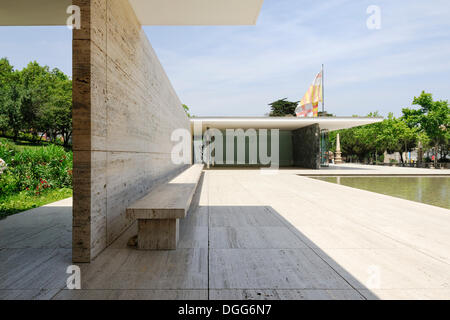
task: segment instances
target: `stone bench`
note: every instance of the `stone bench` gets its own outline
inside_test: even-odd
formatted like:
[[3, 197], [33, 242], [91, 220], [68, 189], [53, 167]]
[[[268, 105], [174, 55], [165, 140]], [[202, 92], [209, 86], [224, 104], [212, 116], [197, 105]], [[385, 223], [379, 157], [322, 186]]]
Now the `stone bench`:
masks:
[[188, 211], [203, 169], [203, 164], [195, 164], [170, 181], [155, 188], [148, 194], [128, 207], [126, 211], [127, 217], [138, 221], [137, 249], [150, 250], [155, 249], [159, 250], [176, 249], [178, 240], [179, 230], [179, 219], [185, 217]]

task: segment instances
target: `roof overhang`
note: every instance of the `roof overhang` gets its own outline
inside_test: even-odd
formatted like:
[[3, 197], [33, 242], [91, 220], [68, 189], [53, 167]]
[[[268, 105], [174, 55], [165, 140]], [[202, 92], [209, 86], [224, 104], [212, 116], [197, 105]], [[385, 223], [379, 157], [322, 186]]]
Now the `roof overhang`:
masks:
[[[139, 20], [142, 25], [255, 25], [264, 0], [128, 0], [133, 7], [136, 14]], [[72, 4], [72, 0], [11, 0], [7, 1], [2, 1], [0, 8], [0, 25], [5, 26], [40, 26], [65, 25], [69, 15], [66, 11], [68, 7]], [[127, 1], [125, 0], [109, 0], [112, 1]]]
[[191, 123], [191, 129], [193, 130], [196, 124], [202, 126], [202, 131], [204, 131], [208, 128], [222, 129], [248, 129], [252, 128], [257, 129], [269, 129], [294, 130], [315, 124], [319, 124], [320, 128], [331, 131], [350, 128], [374, 123], [382, 121], [383, 118], [346, 117], [317, 117], [313, 118], [277, 117], [197, 117], [190, 119]]
[[135, 10], [136, 14], [142, 25], [252, 25], [256, 24], [263, 2], [263, 0], [129, 0]]
[[42, 26], [65, 25], [69, 16], [66, 12], [67, 8], [72, 4], [72, 0], [13, 0], [9, 1], [2, 1], [0, 8], [0, 26]]

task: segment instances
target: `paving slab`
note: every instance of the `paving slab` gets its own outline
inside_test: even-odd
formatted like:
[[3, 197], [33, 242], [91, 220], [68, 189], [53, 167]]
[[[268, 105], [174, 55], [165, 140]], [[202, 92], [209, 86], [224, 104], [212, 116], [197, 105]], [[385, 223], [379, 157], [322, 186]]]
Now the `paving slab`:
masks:
[[360, 289], [450, 289], [450, 265], [412, 249], [408, 248], [398, 248], [396, 249], [314, 249], [317, 253], [353, 286]]
[[68, 266], [72, 264], [71, 259], [71, 249], [46, 249], [26, 248], [24, 249], [4, 249], [0, 250], [0, 289], [58, 289], [65, 285], [68, 275], [66, 272]]
[[211, 249], [209, 262], [210, 274], [210, 289], [351, 289], [350, 285], [328, 265], [311, 249]]
[[304, 243], [286, 227], [239, 227], [230, 226], [226, 227], [210, 227], [210, 248], [219, 249], [234, 249], [232, 248], [247, 249], [251, 248], [258, 249], [268, 249], [303, 248], [307, 248], [306, 244]]
[[142, 251], [131, 248], [127, 249], [112, 249], [109, 248], [104, 251], [93, 261], [89, 264], [81, 265], [81, 285], [82, 289], [207, 289], [208, 281], [208, 277], [207, 258], [208, 254], [207, 249], [202, 248], [194, 249], [187, 249], [148, 251]]
[[215, 300], [365, 300], [363, 296], [359, 294], [356, 290], [349, 290], [345, 289], [341, 290], [313, 290], [309, 289], [297, 290], [287, 289], [279, 290], [264, 290], [248, 289], [244, 290], [234, 289], [223, 289], [219, 290], [210, 290], [210, 299]]
[[309, 248], [319, 248], [326, 249], [330, 248], [341, 249], [348, 249], [365, 248], [369, 249], [398, 248], [402, 248], [405, 246], [400, 243], [361, 226], [353, 223], [329, 225], [325, 224], [315, 225], [298, 225], [294, 219], [289, 229], [301, 239]]
[[380, 300], [378, 299], [387, 300], [449, 300], [450, 294], [450, 289], [388, 289], [384, 290], [376, 289], [369, 290], [365, 289], [363, 290], [359, 290], [364, 297], [369, 300]]
[[72, 198], [68, 198], [57, 202], [10, 216], [0, 220], [0, 248], [71, 248], [71, 244], [72, 238], [71, 234], [72, 222]]
[[61, 289], [28, 289], [24, 290], [4, 289], [0, 289], [0, 300], [49, 300], [53, 298]]
[[208, 297], [208, 290], [62, 290], [52, 299], [57, 300], [129, 300], [206, 300]]
[[208, 234], [209, 232], [208, 227], [202, 226], [198, 226], [180, 225], [180, 232], [179, 237], [178, 248], [182, 249], [191, 248], [203, 248], [208, 249]]
[[266, 226], [284, 227], [284, 225], [273, 213], [270, 207], [266, 206], [237, 206], [231, 205], [229, 206], [210, 206], [209, 210], [210, 214], [210, 227], [216, 227], [233, 226], [238, 227], [242, 226], [255, 227], [255, 226], [262, 227]]

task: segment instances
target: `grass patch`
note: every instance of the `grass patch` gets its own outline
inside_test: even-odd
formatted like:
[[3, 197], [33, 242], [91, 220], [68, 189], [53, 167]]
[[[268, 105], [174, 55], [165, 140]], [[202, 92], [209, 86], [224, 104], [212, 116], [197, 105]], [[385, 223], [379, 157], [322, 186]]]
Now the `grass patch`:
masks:
[[44, 192], [37, 196], [24, 191], [22, 192], [10, 195], [0, 196], [0, 219], [4, 218], [7, 216], [24, 211], [35, 208], [60, 200], [71, 197], [72, 195], [72, 190], [68, 188], [63, 188], [59, 189], [49, 190]]

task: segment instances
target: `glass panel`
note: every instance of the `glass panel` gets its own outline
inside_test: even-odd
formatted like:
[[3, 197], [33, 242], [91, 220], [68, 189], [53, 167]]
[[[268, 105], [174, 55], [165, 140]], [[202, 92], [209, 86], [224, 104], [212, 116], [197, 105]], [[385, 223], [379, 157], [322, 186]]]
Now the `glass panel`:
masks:
[[329, 165], [329, 132], [326, 128], [321, 130], [320, 150], [320, 161], [321, 167], [328, 167]]

